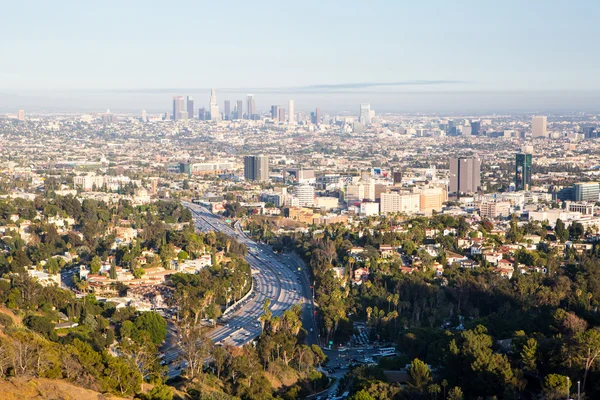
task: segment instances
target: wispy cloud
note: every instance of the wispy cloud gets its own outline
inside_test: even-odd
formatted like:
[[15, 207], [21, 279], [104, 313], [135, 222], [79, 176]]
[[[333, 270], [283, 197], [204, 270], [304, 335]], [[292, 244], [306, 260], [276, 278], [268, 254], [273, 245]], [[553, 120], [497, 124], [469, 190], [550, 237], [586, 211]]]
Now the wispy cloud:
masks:
[[[421, 86], [428, 86], [451, 85], [463, 84], [468, 82], [453, 80], [417, 80], [413, 81], [379, 82], [362, 82], [350, 83], [328, 84], [318, 84], [301, 86], [283, 87], [257, 87], [235, 88], [218, 88], [218, 90], [234, 93], [270, 93], [274, 94], [281, 93], [346, 93], [362, 91], [365, 89], [371, 89], [408, 86], [412, 87]], [[133, 89], [108, 89], [102, 91], [121, 93], [184, 93], [207, 91], [207, 88], [135, 88]]]

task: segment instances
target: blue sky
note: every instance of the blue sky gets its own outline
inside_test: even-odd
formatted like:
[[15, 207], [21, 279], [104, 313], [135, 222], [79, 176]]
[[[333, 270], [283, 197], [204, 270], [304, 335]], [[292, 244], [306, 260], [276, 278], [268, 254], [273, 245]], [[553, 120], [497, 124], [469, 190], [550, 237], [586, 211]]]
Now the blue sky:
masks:
[[600, 1], [537, 1], [400, 1], [284, 1], [97, 1], [52, 1], [4, 2], [0, 19], [0, 94], [47, 90], [210, 88], [281, 88], [378, 82], [446, 82], [434, 84], [379, 88], [383, 91], [600, 91], [600, 44]]

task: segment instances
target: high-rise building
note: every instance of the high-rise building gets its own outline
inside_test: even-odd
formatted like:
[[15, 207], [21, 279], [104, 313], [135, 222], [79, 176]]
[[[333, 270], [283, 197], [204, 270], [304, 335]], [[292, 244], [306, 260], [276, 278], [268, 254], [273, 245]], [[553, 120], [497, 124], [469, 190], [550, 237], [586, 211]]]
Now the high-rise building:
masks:
[[533, 116], [532, 119], [532, 136], [535, 138], [543, 137], [546, 138], [548, 137], [547, 130], [547, 117], [545, 116]]
[[216, 89], [212, 88], [214, 89], [211, 89], [210, 104], [210, 117], [211, 121], [219, 121], [220, 117], [218, 103], [217, 105]]
[[445, 189], [438, 187], [434, 187], [432, 188], [425, 188], [418, 191], [420, 198], [420, 210], [426, 214], [430, 214], [434, 211], [442, 211], [443, 203], [447, 201], [448, 197]]
[[194, 101], [192, 97], [191, 96], [187, 96], [187, 107], [188, 119], [193, 119], [194, 117]]
[[321, 112], [320, 108], [316, 108], [314, 116], [314, 124], [319, 125], [321, 124]]
[[201, 120], [207, 120], [207, 113], [205, 108], [203, 107], [199, 109], [198, 114], [198, 119]]
[[214, 88], [211, 89], [210, 102], [210, 106], [217, 105], [216, 89]]
[[17, 117], [18, 120], [20, 121], [24, 121], [25, 119], [25, 114], [24, 110], [20, 109], [22, 110], [18, 110]]
[[244, 156], [244, 176], [246, 180], [251, 181], [268, 181], [269, 177], [269, 172], [268, 157], [264, 156]]
[[402, 213], [411, 214], [420, 212], [420, 195], [417, 193], [381, 193], [380, 206], [380, 210], [381, 214], [394, 213]]
[[360, 108], [359, 121], [364, 127], [368, 127], [371, 123], [371, 115], [370, 104], [360, 104]]
[[309, 206], [309, 207], [314, 205], [315, 195], [315, 191], [313, 186], [306, 184], [302, 184], [304, 185], [299, 185], [296, 189], [296, 196], [298, 199], [300, 206]]
[[247, 119], [253, 119], [253, 118], [256, 113], [255, 102], [254, 98], [252, 94], [248, 94], [247, 97]]
[[532, 182], [532, 154], [526, 153], [517, 153], [515, 160], [515, 191], [526, 190], [530, 190]]
[[218, 121], [220, 120], [220, 116], [219, 109], [218, 105], [211, 105], [210, 110], [210, 120], [213, 121]]
[[110, 112], [110, 110], [107, 110], [105, 114], [104, 112], [102, 115], [102, 122], [105, 123], [116, 123], [118, 119], [116, 115]]
[[236, 119], [243, 119], [243, 101], [241, 100], [237, 100], [236, 111]]
[[583, 183], [576, 183], [573, 185], [574, 197], [574, 201], [579, 201], [598, 202], [600, 194], [600, 184], [597, 182], [587, 182]]
[[289, 100], [288, 107], [288, 124], [295, 124], [295, 115], [294, 104], [294, 100]]
[[224, 105], [224, 119], [226, 120], [230, 120], [231, 118], [231, 104], [230, 100], [225, 100]]
[[279, 107], [276, 105], [271, 105], [271, 112], [270, 112], [272, 120], [273, 119], [278, 118], [278, 111]]
[[148, 121], [147, 116], [146, 110], [142, 110], [141, 115], [141, 122], [146, 122]]
[[592, 126], [588, 126], [581, 129], [583, 130], [584, 138], [587, 139], [594, 139], [598, 138], [599, 131], [596, 131], [596, 128]]
[[450, 188], [449, 192], [459, 195], [462, 193], [474, 193], [478, 191], [481, 185], [480, 175], [481, 165], [481, 161], [479, 157], [459, 157], [450, 159]]
[[286, 113], [285, 108], [281, 107], [279, 107], [278, 110], [278, 121], [281, 122], [285, 122]]
[[471, 126], [471, 134], [474, 136], [476, 136], [480, 134], [481, 130], [481, 121], [474, 121], [472, 120], [470, 124]]
[[399, 184], [401, 184], [402, 180], [402, 172], [400, 171], [394, 171], [392, 177], [393, 177], [393, 181], [394, 185]]
[[182, 96], [174, 96], [173, 99], [173, 108], [172, 119], [175, 120], [179, 120], [184, 112], [187, 114], [186, 106], [184, 97]]

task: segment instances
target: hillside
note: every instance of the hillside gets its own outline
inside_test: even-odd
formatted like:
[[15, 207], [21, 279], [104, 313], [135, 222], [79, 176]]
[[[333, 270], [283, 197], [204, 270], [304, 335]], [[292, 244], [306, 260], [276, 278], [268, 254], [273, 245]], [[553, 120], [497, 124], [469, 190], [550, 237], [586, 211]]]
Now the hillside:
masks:
[[40, 378], [32, 378], [20, 377], [7, 380], [0, 380], [0, 393], [2, 400], [22, 400], [37, 399], [60, 400], [118, 400], [123, 398], [110, 395], [106, 395], [76, 386], [65, 381]]

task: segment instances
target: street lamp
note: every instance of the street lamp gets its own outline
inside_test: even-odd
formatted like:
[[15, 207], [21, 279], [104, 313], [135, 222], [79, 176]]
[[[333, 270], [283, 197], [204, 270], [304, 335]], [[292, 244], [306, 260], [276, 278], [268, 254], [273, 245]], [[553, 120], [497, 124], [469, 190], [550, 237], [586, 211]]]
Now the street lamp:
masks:
[[567, 377], [567, 400], [569, 400], [570, 396], [570, 379], [571, 378]]

